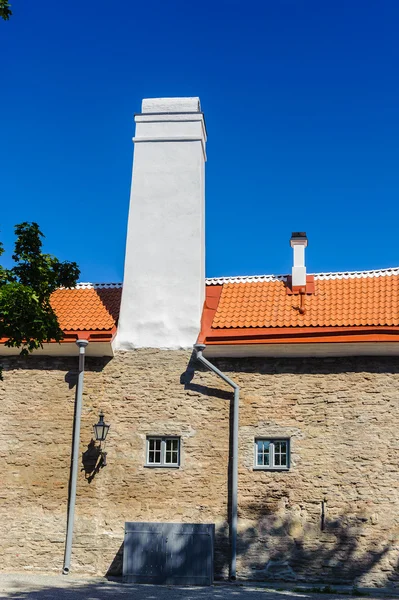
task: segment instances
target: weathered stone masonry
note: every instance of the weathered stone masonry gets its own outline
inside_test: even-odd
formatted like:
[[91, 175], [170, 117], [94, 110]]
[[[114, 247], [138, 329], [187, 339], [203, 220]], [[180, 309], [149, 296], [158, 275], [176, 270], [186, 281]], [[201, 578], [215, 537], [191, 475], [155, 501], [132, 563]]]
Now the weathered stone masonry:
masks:
[[[379, 585], [398, 581], [399, 531], [399, 365], [394, 358], [342, 359], [242, 359], [213, 361], [241, 386], [240, 417], [238, 576], [242, 577], [345, 581]], [[217, 527], [217, 574], [227, 575], [228, 495], [230, 416], [231, 390], [212, 373], [203, 371], [187, 372], [191, 353], [182, 351], [141, 350], [117, 354], [113, 359], [87, 359], [81, 441], [82, 453], [91, 439], [92, 427], [102, 407], [111, 426], [107, 443], [108, 465], [88, 484], [82, 471], [79, 478], [72, 566], [75, 572], [102, 574], [120, 569], [120, 551], [125, 520], [215, 522]], [[2, 427], [0, 431], [0, 542], [2, 571], [32, 570], [61, 572], [63, 558], [77, 360], [31, 357], [3, 359], [5, 380], [1, 385]], [[291, 468], [289, 472], [253, 471], [254, 437], [291, 437]], [[148, 434], [180, 434], [182, 442], [181, 467], [175, 470], [145, 468], [145, 439]], [[326, 518], [322, 523], [322, 502]]]

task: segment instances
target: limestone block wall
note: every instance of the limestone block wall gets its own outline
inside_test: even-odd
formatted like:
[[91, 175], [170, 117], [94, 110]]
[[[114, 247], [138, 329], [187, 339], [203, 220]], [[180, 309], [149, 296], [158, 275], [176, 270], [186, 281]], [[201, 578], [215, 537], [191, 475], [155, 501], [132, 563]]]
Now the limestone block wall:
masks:
[[[86, 450], [92, 435], [92, 426], [102, 408], [111, 427], [107, 442], [108, 464], [89, 484], [81, 471], [78, 484], [72, 568], [74, 572], [101, 574], [119, 571], [125, 520], [158, 521], [211, 522], [226, 527], [227, 509], [227, 478], [229, 443], [229, 396], [207, 397], [198, 391], [186, 390], [179, 380], [187, 367], [192, 352], [140, 350], [119, 354], [113, 359], [86, 359], [81, 438], [81, 453]], [[3, 360], [4, 376], [0, 398], [5, 426], [0, 431], [0, 535], [1, 569], [7, 571], [31, 570], [60, 572], [62, 568], [65, 537], [77, 360], [30, 358]], [[177, 469], [153, 469], [145, 467], [145, 441], [148, 434], [181, 435], [181, 467]]]
[[[240, 416], [238, 576], [243, 578], [353, 582], [371, 585], [394, 585], [398, 581], [399, 521], [399, 364], [391, 358], [293, 360], [245, 359], [214, 361], [241, 386]], [[121, 569], [121, 550], [125, 521], [216, 522], [217, 534], [216, 571], [219, 577], [228, 574], [228, 501], [231, 391], [219, 378], [190, 363], [190, 351], [139, 350], [119, 353], [112, 359], [87, 359], [80, 449], [84, 453], [92, 435], [91, 427], [102, 408], [111, 427], [107, 442], [108, 464], [89, 484], [82, 471], [79, 477], [72, 569], [76, 573], [95, 574], [116, 573]], [[31, 571], [61, 572], [63, 562], [77, 359], [31, 358], [4, 358], [4, 379], [0, 391], [3, 425], [0, 429], [0, 562], [2, 571]], [[287, 472], [254, 471], [254, 438], [282, 436], [291, 439], [291, 469]], [[179, 469], [152, 469], [145, 466], [145, 439], [148, 434], [181, 436], [181, 465]]]
[[[265, 360], [235, 362], [233, 378], [243, 387], [240, 420], [240, 556], [239, 567], [242, 576], [296, 580], [320, 580], [330, 582], [355, 582], [365, 585], [388, 585], [398, 581], [399, 535], [399, 456], [399, 366], [395, 359], [350, 359]], [[280, 473], [253, 471], [253, 439], [263, 437], [289, 437], [291, 441], [291, 469]], [[220, 362], [219, 367], [226, 368], [234, 366]], [[321, 519], [324, 501], [324, 523]]]

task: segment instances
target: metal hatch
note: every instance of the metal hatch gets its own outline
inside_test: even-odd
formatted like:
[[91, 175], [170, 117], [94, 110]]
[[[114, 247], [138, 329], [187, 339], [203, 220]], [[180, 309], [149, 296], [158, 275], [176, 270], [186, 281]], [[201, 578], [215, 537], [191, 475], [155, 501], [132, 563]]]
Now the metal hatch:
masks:
[[213, 561], [215, 528], [214, 524], [158, 523], [126, 522], [125, 527], [123, 562], [123, 577], [125, 582], [162, 584], [209, 585], [213, 584]]

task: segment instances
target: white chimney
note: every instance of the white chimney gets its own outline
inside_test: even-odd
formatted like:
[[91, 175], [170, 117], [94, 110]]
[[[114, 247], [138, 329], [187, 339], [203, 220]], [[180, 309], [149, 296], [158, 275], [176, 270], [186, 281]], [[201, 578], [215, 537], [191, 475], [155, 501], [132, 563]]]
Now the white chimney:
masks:
[[135, 116], [136, 130], [131, 194], [126, 249], [123, 288], [119, 324], [115, 347], [126, 350], [143, 347], [158, 348], [190, 348], [198, 337], [205, 292], [205, 191], [206, 129], [199, 98], [158, 98], [142, 100], [142, 113]]
[[306, 287], [306, 277], [305, 254], [305, 249], [309, 243], [305, 232], [293, 232], [290, 240], [290, 244], [293, 249], [292, 285], [293, 288], [302, 287]]

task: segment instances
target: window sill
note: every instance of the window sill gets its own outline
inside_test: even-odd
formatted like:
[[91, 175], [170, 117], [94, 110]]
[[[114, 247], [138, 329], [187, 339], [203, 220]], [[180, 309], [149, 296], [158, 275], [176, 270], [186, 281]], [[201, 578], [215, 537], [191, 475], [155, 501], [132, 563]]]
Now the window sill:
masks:
[[169, 465], [151, 464], [146, 464], [145, 463], [144, 468], [156, 469], [154, 468], [163, 469], [179, 469], [180, 467], [180, 465]]
[[254, 466], [253, 469], [255, 471], [289, 471], [290, 469], [290, 467], [278, 467], [280, 466], [274, 467]]

